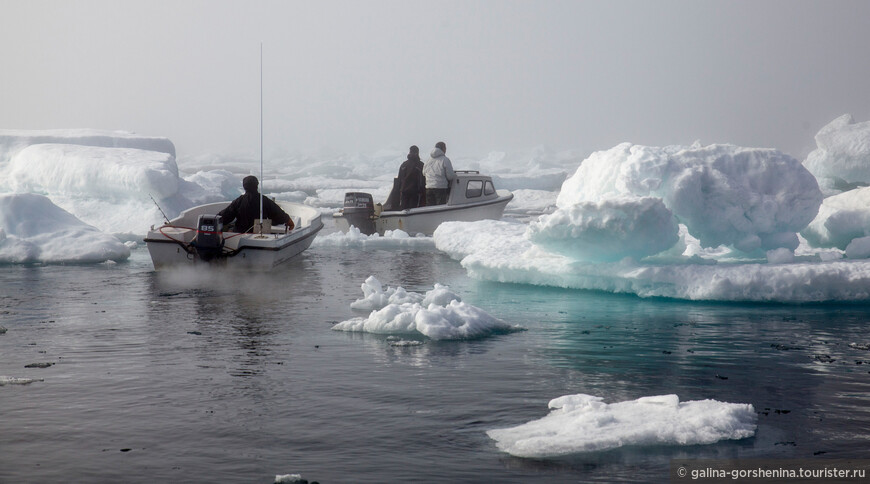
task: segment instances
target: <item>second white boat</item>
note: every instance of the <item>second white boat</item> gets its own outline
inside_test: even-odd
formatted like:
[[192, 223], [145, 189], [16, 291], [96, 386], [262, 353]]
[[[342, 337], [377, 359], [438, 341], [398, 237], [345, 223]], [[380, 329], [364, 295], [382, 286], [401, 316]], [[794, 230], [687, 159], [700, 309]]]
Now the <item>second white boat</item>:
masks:
[[362, 233], [369, 235], [376, 233], [383, 235], [387, 230], [402, 230], [411, 235], [422, 234], [431, 236], [440, 224], [447, 221], [475, 221], [487, 219], [500, 219], [504, 213], [505, 207], [513, 198], [513, 194], [506, 190], [496, 190], [490, 176], [482, 175], [476, 171], [456, 171], [456, 178], [451, 185], [448, 201], [445, 205], [427, 206], [403, 210], [383, 210], [380, 204], [374, 204], [371, 194], [362, 192], [349, 192], [345, 194], [344, 206], [332, 216], [339, 230], [346, 232], [354, 225]]

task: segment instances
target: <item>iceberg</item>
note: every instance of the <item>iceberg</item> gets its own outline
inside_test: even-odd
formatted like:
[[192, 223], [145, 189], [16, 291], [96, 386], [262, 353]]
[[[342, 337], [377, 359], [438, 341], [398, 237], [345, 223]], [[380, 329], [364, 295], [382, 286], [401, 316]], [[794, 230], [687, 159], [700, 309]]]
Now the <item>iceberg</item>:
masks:
[[870, 260], [831, 259], [811, 252], [794, 258], [784, 257], [784, 251], [770, 251], [775, 260], [728, 260], [724, 255], [717, 259], [698, 256], [699, 247], [687, 247], [685, 253], [696, 252], [691, 256], [684, 255], [657, 261], [649, 258], [641, 261], [628, 258], [615, 262], [592, 263], [547, 251], [533, 244], [526, 236], [526, 224], [502, 221], [482, 221], [478, 222], [450, 222], [442, 224], [433, 235], [436, 247], [461, 263], [471, 277], [482, 280], [634, 294], [643, 297], [661, 297], [692, 300], [779, 302], [799, 303], [843, 301], [870, 301]]
[[55, 205], [45, 196], [30, 193], [0, 195], [0, 263], [89, 263], [126, 260], [130, 255], [129, 247], [113, 236], [84, 223], [65, 210]]
[[809, 153], [803, 164], [819, 181], [828, 196], [857, 187], [870, 185], [870, 121], [856, 123], [850, 114], [844, 114], [823, 127], [815, 136], [817, 148]]
[[174, 158], [176, 154], [174, 145], [168, 138], [141, 136], [130, 132], [87, 129], [24, 130], [0, 129], [0, 169], [10, 160], [15, 153], [31, 145], [40, 144], [72, 144], [84, 146], [111, 148], [129, 148], [166, 153]]
[[44, 131], [0, 130], [0, 192], [33, 193], [48, 196], [53, 203], [74, 215], [82, 221], [104, 231], [117, 234], [144, 233], [148, 224], [158, 222], [163, 217], [151, 197], [160, 202], [169, 217], [193, 204], [180, 195], [181, 187], [190, 188], [189, 184], [180, 178], [175, 159], [175, 146], [166, 138], [144, 137], [124, 132], [92, 130], [50, 130]]
[[739, 147], [731, 145], [649, 147], [624, 143], [609, 150], [596, 152], [584, 160], [573, 176], [565, 181], [558, 196], [555, 217], [561, 211], [582, 210], [584, 203], [602, 204], [606, 200], [621, 198], [620, 206], [606, 207], [611, 212], [622, 210], [631, 226], [615, 223], [607, 236], [601, 225], [569, 226], [576, 236], [594, 240], [597, 234], [587, 234], [591, 229], [598, 233], [601, 245], [607, 245], [626, 231], [624, 237], [636, 236], [632, 230], [654, 230], [658, 225], [664, 232], [654, 242], [656, 248], [676, 239], [674, 235], [676, 225], [667, 220], [662, 208], [651, 209], [648, 203], [637, 202], [635, 207], [629, 207], [626, 198], [656, 197], [704, 248], [728, 246], [746, 253], [762, 252], [783, 247], [793, 250], [800, 244], [797, 235], [816, 216], [823, 197], [815, 179], [799, 161], [777, 150]]
[[172, 155], [160, 152], [128, 148], [110, 148], [63, 144], [35, 144], [20, 150], [9, 162], [8, 173], [11, 189], [16, 192], [48, 193], [61, 195], [110, 199], [128, 198], [132, 195], [143, 197], [152, 194], [159, 199], [170, 197], [178, 191], [178, 170]]
[[351, 304], [352, 309], [373, 309], [367, 318], [355, 318], [335, 324], [332, 329], [339, 331], [358, 332], [392, 335], [421, 335], [434, 340], [448, 340], [475, 339], [493, 334], [517, 331], [521, 328], [512, 326], [477, 307], [463, 302], [446, 286], [439, 284], [425, 294], [409, 293], [400, 287], [383, 289], [382, 284], [371, 275], [361, 287], [364, 293], [364, 298]]
[[[866, 242], [865, 220], [870, 222], [861, 205], [870, 192], [856, 190], [824, 200], [814, 177], [795, 159], [776, 150], [742, 148], [731, 145], [650, 147], [626, 144], [590, 155], [564, 183], [556, 201], [557, 209], [526, 224], [509, 221], [451, 222], [442, 224], [433, 235], [436, 248], [459, 260], [471, 277], [484, 280], [634, 294], [643, 297], [660, 297], [695, 300], [791, 302], [869, 301], [870, 293], [870, 243]], [[826, 210], [835, 206], [843, 207], [837, 214]]]
[[816, 216], [801, 233], [812, 247], [825, 247], [845, 250], [852, 240], [870, 235], [870, 187], [854, 189], [825, 198]]
[[575, 259], [597, 261], [616, 261], [628, 257], [641, 258], [659, 253], [673, 247], [679, 240], [679, 227], [675, 217], [659, 198], [650, 197], [628, 198], [619, 197], [596, 202], [582, 201], [557, 210], [551, 214], [541, 216], [530, 224], [527, 234], [530, 241], [547, 250], [568, 255]]
[[703, 445], [725, 440], [738, 440], [753, 436], [756, 429], [757, 416], [752, 404], [738, 404], [707, 400], [681, 402], [676, 394], [645, 397], [634, 400], [608, 404], [603, 402], [603, 398], [584, 394], [561, 396], [549, 402], [550, 415], [515, 427], [490, 430], [486, 434], [495, 441], [498, 448], [514, 456], [530, 458], [546, 458], [587, 452], [604, 451], [625, 446], [678, 445]]

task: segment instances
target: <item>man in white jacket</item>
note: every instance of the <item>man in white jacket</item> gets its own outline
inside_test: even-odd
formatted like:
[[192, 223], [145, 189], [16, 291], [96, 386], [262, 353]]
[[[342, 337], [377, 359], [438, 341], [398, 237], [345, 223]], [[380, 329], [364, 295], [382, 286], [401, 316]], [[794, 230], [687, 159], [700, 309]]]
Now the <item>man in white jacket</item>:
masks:
[[426, 206], [446, 204], [448, 199], [451, 182], [456, 178], [450, 159], [446, 157], [446, 144], [443, 142], [438, 142], [430, 154], [430, 158], [425, 163], [422, 170], [426, 180]]

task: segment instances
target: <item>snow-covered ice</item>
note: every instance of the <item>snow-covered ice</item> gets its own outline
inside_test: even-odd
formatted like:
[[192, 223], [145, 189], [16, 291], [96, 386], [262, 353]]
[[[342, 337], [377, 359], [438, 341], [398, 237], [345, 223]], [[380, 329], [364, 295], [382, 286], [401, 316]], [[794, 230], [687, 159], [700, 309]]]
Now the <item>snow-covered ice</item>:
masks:
[[[859, 188], [830, 196], [824, 200], [817, 215], [801, 233], [809, 243], [816, 247], [827, 247], [845, 249], [853, 239], [870, 235], [870, 187], [865, 188]], [[870, 164], [870, 156], [867, 163]]]
[[425, 306], [432, 304], [446, 305], [453, 300], [460, 300], [459, 296], [452, 292], [444, 285], [436, 284], [433, 290], [425, 294], [407, 291], [400, 286], [394, 288], [388, 286], [385, 290], [378, 279], [370, 275], [361, 286], [363, 297], [351, 303], [350, 308], [358, 310], [376, 310], [381, 309], [390, 304], [419, 303]]
[[870, 184], [870, 121], [856, 123], [850, 114], [845, 114], [832, 121], [818, 132], [815, 137], [817, 148], [808, 155], [803, 164], [817, 178], [827, 195]]
[[[589, 156], [563, 185], [557, 200], [558, 211], [582, 210], [584, 202], [601, 203], [608, 200], [620, 199], [620, 206], [604, 208], [613, 214], [604, 214], [604, 222], [618, 214], [628, 214], [630, 229], [656, 231], [656, 225], [666, 234], [653, 242], [658, 246], [668, 240], [676, 243], [676, 225], [666, 220], [662, 208], [651, 209], [648, 202], [632, 208], [626, 198], [655, 197], [705, 247], [728, 246], [749, 253], [785, 247], [794, 250], [798, 244], [796, 233], [805, 227], [815, 216], [822, 201], [822, 194], [815, 179], [798, 160], [776, 150], [746, 148], [730, 145], [649, 147], [624, 143], [609, 150], [596, 152]], [[571, 227], [579, 237], [591, 230], [609, 232], [614, 237], [624, 234], [627, 238], [637, 236], [622, 223], [617, 223], [612, 227], [599, 224]], [[613, 239], [602, 234], [602, 245], [610, 244]]]
[[386, 249], [399, 248], [429, 249], [434, 248], [434, 242], [431, 237], [419, 235], [412, 236], [401, 230], [386, 231], [383, 236], [376, 233], [369, 235], [362, 234], [358, 228], [352, 226], [347, 233], [335, 232], [325, 235], [320, 235], [312, 242], [312, 247], [343, 247], [366, 248], [382, 248]]
[[617, 262], [595, 263], [578, 261], [566, 256], [549, 252], [533, 244], [526, 236], [526, 225], [501, 221], [482, 221], [478, 222], [450, 222], [442, 224], [433, 235], [437, 247], [459, 261], [472, 277], [485, 280], [634, 294], [644, 297], [663, 297], [696, 300], [785, 302], [870, 301], [870, 260], [824, 260], [815, 255], [796, 257], [793, 263], [784, 264], [783, 251], [771, 253], [777, 258], [771, 263], [764, 259], [742, 261], [707, 259], [697, 255], [666, 258], [664, 262], [642, 261], [627, 258]]
[[0, 376], [0, 386], [9, 385], [25, 385], [36, 382], [43, 381], [42, 379], [36, 379], [16, 377]]
[[575, 259], [594, 261], [616, 261], [628, 257], [641, 258], [657, 254], [674, 246], [679, 240], [679, 227], [676, 219], [660, 198], [648, 197], [620, 197], [596, 201], [581, 201], [559, 209], [552, 214], [544, 215], [531, 223], [527, 233], [532, 242], [553, 252], [565, 254]]
[[301, 474], [284, 474], [282, 475], [276, 475], [274, 482], [276, 484], [306, 484], [309, 482], [307, 480], [302, 478]]
[[506, 322], [491, 315], [482, 309], [464, 302], [446, 286], [439, 284], [424, 294], [409, 292], [400, 287], [383, 289], [382, 284], [373, 276], [369, 276], [361, 287], [365, 296], [350, 305], [355, 309], [373, 309], [367, 318], [358, 317], [338, 323], [332, 327], [338, 331], [361, 332], [392, 335], [422, 335], [434, 340], [449, 340], [481, 338], [490, 335], [520, 330]]
[[68, 262], [77, 263], [87, 263], [126, 260], [130, 255], [130, 248], [115, 237], [86, 224], [53, 203], [45, 196], [30, 193], [0, 195], [0, 263]]
[[736, 440], [754, 436], [757, 416], [752, 405], [720, 402], [715, 400], [680, 401], [677, 395], [666, 395], [643, 397], [636, 400], [608, 404], [603, 402], [603, 398], [584, 394], [561, 396], [549, 402], [550, 415], [515, 427], [491, 430], [487, 432], [501, 450], [518, 457], [541, 458], [608, 450], [626, 446], [674, 445], [699, 445], [715, 443], [721, 440]]

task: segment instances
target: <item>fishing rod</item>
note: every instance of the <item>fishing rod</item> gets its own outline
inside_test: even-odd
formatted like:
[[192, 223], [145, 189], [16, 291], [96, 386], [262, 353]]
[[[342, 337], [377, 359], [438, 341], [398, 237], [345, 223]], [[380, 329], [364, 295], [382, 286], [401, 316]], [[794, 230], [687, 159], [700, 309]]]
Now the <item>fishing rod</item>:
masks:
[[149, 192], [149, 196], [160, 212], [163, 216], [164, 219], [168, 224], [170, 221], [160, 206]]

